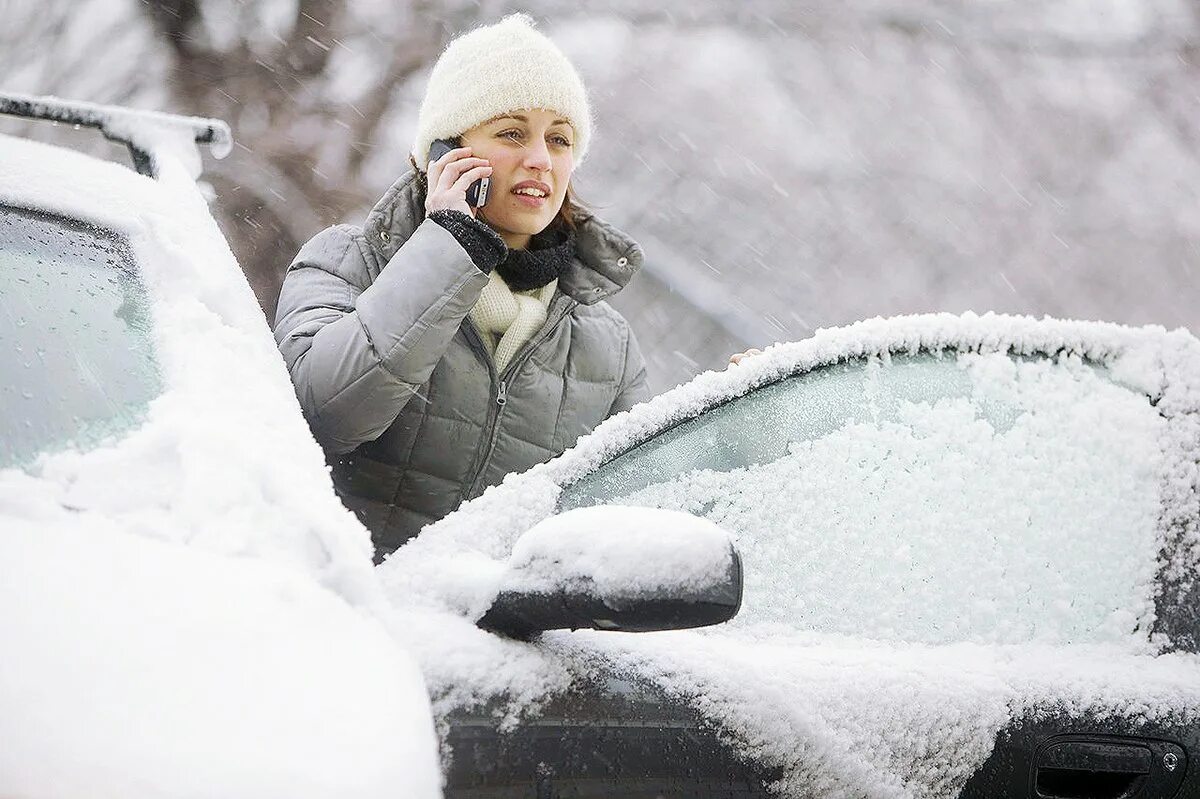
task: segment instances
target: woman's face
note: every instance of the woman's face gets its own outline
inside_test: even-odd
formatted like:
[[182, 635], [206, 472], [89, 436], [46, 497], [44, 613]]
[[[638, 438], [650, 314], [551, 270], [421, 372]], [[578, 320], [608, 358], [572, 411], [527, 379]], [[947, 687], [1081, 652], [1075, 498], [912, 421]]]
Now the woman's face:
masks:
[[461, 137], [462, 145], [471, 147], [475, 157], [486, 159], [492, 165], [491, 186], [486, 205], [478, 210], [486, 222], [498, 232], [511, 249], [525, 249], [532, 235], [541, 232], [552, 222], [562, 206], [574, 164], [574, 129], [559, 113], [541, 109], [514, 111], [476, 126]]

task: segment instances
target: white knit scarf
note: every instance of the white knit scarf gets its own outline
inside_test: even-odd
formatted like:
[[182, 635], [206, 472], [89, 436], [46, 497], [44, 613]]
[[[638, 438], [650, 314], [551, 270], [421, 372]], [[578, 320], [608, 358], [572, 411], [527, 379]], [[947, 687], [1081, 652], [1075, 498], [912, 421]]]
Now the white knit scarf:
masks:
[[493, 271], [477, 302], [470, 312], [470, 318], [479, 329], [494, 361], [498, 372], [503, 370], [517, 352], [544, 325], [549, 305], [557, 285], [557, 279], [542, 287], [522, 292], [513, 292], [497, 272]]

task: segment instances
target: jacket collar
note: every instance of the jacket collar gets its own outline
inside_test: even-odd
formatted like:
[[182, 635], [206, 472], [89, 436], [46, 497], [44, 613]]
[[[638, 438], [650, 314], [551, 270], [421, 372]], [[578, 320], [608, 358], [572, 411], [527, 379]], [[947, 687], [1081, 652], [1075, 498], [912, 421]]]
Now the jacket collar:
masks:
[[[580, 304], [591, 305], [620, 291], [641, 267], [644, 259], [642, 248], [623, 232], [589, 214], [577, 227], [575, 257], [559, 279], [558, 288]], [[424, 176], [411, 169], [392, 185], [369, 213], [364, 228], [364, 236], [386, 263], [424, 220]]]

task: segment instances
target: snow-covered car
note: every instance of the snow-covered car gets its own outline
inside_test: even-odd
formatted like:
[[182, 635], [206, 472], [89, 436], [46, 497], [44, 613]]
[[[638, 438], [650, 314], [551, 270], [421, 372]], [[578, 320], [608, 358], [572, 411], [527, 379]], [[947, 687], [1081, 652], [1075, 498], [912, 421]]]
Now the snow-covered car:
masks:
[[4, 94], [0, 110], [94, 126], [129, 145], [143, 174], [60, 147], [0, 135], [0, 652], [0, 795], [7, 797], [435, 797], [440, 779], [429, 700], [414, 662], [378, 621], [382, 599], [367, 533], [338, 501], [259, 308], [197, 186], [197, 135], [229, 141], [221, 123]]
[[[709, 373], [603, 424], [564, 455], [501, 484], [420, 533], [378, 568], [393, 607], [390, 623], [412, 641], [448, 745], [447, 796], [696, 797], [1191, 797], [1200, 793], [1200, 345], [1187, 331], [969, 314], [871, 320], [771, 349], [721, 373]], [[482, 631], [475, 625], [538, 558], [560, 567], [615, 534], [668, 542], [666, 562], [610, 564], [614, 579], [652, 586], [711, 563], [707, 529], [665, 511], [683, 512], [733, 534], [742, 558], [744, 593], [740, 614], [726, 625], [648, 635], [555, 631], [520, 642]], [[548, 548], [548, 528], [562, 539]]]

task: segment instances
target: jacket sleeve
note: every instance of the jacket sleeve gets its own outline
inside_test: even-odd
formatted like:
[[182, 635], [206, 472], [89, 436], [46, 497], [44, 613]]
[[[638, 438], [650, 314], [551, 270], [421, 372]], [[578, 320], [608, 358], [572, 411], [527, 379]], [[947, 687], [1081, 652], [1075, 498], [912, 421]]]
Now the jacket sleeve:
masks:
[[452, 234], [434, 221], [426, 220], [413, 232], [371, 283], [359, 237], [351, 226], [335, 226], [320, 233], [302, 247], [285, 276], [278, 303], [274, 333], [305, 414], [318, 440], [329, 450], [341, 454], [378, 437], [393, 422], [412, 395], [428, 378], [488, 280]]
[[622, 380], [618, 393], [609, 411], [610, 416], [629, 409], [635, 405], [650, 398], [646, 380], [646, 364], [633, 331], [628, 329], [628, 340]]

